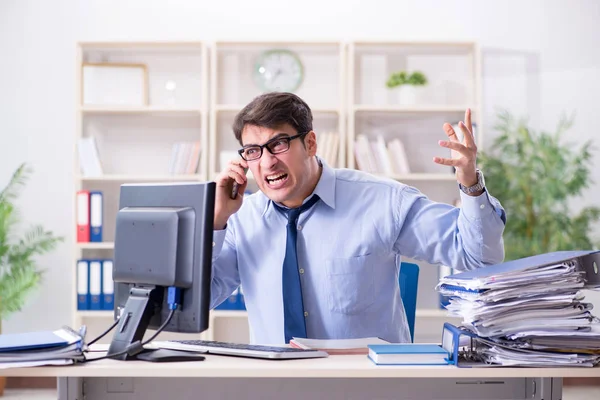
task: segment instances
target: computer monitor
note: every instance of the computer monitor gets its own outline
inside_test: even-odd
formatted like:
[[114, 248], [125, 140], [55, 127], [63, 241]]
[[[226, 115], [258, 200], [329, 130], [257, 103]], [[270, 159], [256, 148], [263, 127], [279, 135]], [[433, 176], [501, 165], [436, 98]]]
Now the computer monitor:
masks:
[[125, 351], [135, 342], [141, 342], [147, 329], [157, 329], [166, 323], [171, 311], [169, 304], [169, 288], [178, 288], [180, 296], [179, 306], [163, 331], [190, 333], [198, 333], [207, 329], [209, 324], [211, 269], [215, 188], [215, 182], [191, 182], [187, 183], [161, 183], [123, 184], [120, 189], [119, 209], [117, 214], [114, 250], [113, 277], [115, 285], [115, 318], [120, 318], [107, 355], [123, 354], [111, 358], [124, 360], [136, 358]]

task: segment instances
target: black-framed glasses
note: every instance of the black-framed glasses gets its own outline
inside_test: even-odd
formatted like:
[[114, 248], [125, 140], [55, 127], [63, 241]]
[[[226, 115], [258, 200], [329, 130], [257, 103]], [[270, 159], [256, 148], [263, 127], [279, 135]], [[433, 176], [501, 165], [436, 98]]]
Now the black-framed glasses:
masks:
[[290, 142], [307, 134], [309, 132], [305, 132], [290, 136], [281, 136], [273, 138], [262, 145], [247, 145], [237, 151], [243, 159], [247, 161], [252, 161], [260, 159], [263, 153], [263, 149], [266, 148], [272, 155], [283, 153], [289, 150]]

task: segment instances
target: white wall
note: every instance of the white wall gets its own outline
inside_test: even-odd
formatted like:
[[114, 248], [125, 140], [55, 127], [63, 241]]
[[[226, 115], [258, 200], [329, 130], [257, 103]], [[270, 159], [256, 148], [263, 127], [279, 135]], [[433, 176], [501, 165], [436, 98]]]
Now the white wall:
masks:
[[[18, 163], [27, 160], [34, 164], [36, 172], [20, 203], [25, 221], [41, 223], [72, 241], [72, 178], [74, 138], [74, 46], [76, 41], [147, 40], [283, 39], [347, 39], [474, 40], [481, 44], [484, 56], [484, 101], [486, 109], [486, 126], [492, 124], [494, 107], [504, 107], [523, 115], [530, 115], [533, 125], [553, 129], [561, 111], [577, 111], [577, 121], [570, 138], [578, 141], [594, 137], [597, 129], [595, 121], [600, 90], [600, 55], [598, 51], [600, 3], [594, 0], [546, 1], [394, 1], [368, 0], [325, 1], [306, 0], [294, 2], [274, 1], [204, 1], [108, 0], [62, 1], [0, 0], [0, 182], [4, 183]], [[4, 331], [44, 328], [70, 322], [68, 305], [72, 290], [66, 277], [71, 269], [69, 246], [63, 245], [53, 254], [40, 260], [47, 269], [46, 286], [31, 299], [24, 311], [5, 322]], [[592, 203], [600, 191], [597, 184], [578, 205]], [[600, 183], [600, 172], [596, 171], [593, 178]]]

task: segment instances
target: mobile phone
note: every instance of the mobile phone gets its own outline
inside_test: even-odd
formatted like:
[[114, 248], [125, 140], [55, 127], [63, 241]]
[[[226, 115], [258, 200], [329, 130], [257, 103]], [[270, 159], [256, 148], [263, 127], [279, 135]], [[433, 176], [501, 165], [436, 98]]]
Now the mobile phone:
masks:
[[[230, 197], [235, 200], [237, 197], [240, 185], [235, 181], [234, 180], [232, 192]], [[246, 174], [248, 170], [248, 168], [244, 168], [244, 173]]]

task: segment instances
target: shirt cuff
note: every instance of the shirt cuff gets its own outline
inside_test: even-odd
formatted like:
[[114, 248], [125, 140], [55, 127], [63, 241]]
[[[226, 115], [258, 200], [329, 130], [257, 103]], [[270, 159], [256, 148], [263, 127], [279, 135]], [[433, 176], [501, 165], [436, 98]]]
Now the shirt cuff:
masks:
[[488, 218], [490, 214], [495, 214], [502, 220], [505, 225], [506, 219], [504, 211], [500, 204], [490, 196], [488, 190], [484, 189], [483, 193], [477, 196], [471, 196], [460, 190], [459, 191], [461, 198], [461, 208], [467, 218], [472, 221]]
[[213, 241], [212, 245], [213, 247], [212, 251], [213, 259], [220, 253], [225, 240], [227, 229], [222, 229], [224, 230], [214, 230], [213, 233]]

